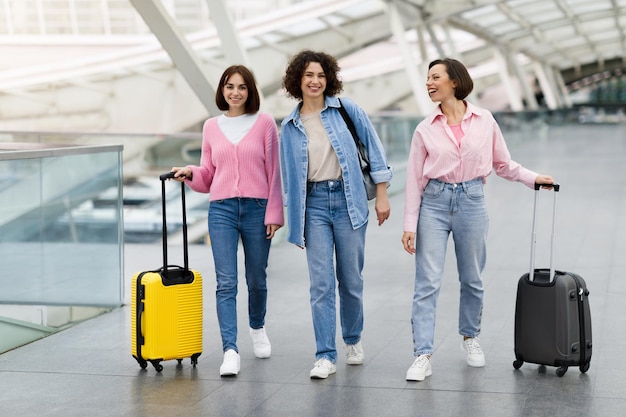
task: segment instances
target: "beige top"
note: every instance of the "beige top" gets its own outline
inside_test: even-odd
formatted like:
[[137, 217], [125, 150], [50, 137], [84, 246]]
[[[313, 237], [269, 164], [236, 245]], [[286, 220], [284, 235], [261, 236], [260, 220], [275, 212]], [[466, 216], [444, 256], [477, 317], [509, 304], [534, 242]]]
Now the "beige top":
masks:
[[300, 115], [308, 140], [308, 181], [315, 182], [338, 179], [342, 177], [341, 169], [335, 152], [325, 129], [323, 126], [320, 115], [321, 111], [313, 113], [303, 114]]

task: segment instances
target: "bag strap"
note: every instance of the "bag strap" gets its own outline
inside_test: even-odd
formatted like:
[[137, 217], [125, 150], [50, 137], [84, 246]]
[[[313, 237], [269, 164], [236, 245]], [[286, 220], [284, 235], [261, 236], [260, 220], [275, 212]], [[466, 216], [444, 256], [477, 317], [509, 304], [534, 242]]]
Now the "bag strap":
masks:
[[341, 99], [338, 98], [339, 102], [340, 105], [338, 109], [352, 136], [358, 149], [358, 142], [356, 141], [359, 141], [354, 124], [351, 119], [341, 102]]

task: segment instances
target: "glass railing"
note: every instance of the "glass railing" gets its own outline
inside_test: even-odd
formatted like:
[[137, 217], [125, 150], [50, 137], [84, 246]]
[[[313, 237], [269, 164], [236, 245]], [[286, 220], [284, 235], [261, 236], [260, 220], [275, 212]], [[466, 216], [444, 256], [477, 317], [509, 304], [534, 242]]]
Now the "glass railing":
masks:
[[30, 337], [36, 338], [64, 327], [75, 321], [122, 305], [124, 294], [123, 260], [122, 145], [86, 146], [63, 144], [11, 142], [1, 142], [0, 147], [0, 254], [4, 264], [0, 274], [0, 332], [2, 336], [1, 348], [6, 350], [8, 342], [21, 343]]

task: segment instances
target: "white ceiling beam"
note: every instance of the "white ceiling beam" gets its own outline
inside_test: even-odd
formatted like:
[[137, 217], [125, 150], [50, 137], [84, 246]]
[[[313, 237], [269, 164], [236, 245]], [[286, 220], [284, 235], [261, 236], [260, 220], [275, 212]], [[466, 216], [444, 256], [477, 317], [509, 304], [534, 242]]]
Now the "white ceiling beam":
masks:
[[192, 47], [176, 26], [173, 20], [159, 1], [147, 0], [130, 0], [163, 47], [200, 101], [210, 114], [215, 115], [221, 113], [214, 102], [215, 90], [203, 68], [202, 64]]
[[246, 51], [242, 46], [241, 42], [231, 16], [224, 0], [206, 0], [209, 8], [211, 19], [217, 30], [221, 43], [221, 49], [225, 56], [226, 60], [229, 64], [239, 64], [248, 66], [250, 65]]

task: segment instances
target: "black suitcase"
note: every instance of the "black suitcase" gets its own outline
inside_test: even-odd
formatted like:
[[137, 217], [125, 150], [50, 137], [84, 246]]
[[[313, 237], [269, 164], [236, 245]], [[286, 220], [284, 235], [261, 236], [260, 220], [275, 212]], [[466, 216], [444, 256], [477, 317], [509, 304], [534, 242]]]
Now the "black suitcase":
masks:
[[554, 249], [557, 195], [560, 187], [555, 183], [554, 192], [550, 262], [550, 269], [535, 269], [536, 224], [537, 196], [540, 186], [536, 184], [533, 217], [530, 270], [521, 277], [518, 282], [515, 312], [514, 368], [519, 369], [525, 362], [558, 367], [556, 374], [561, 378], [567, 371], [569, 366], [579, 366], [580, 371], [584, 373], [589, 369], [592, 351], [592, 329], [587, 287], [583, 278], [577, 274], [554, 270]]

